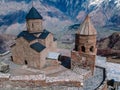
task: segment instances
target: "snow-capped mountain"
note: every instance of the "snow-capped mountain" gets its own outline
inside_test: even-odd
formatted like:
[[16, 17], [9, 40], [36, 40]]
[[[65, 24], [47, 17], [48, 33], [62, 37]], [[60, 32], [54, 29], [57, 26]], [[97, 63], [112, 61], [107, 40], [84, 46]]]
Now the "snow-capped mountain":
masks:
[[104, 25], [115, 24], [119, 24], [119, 19], [116, 18], [119, 18], [120, 2], [120, 0], [41, 0], [42, 3], [48, 3], [46, 4], [51, 5], [55, 7], [56, 8], [57, 8], [63, 12], [68, 16], [72, 18], [72, 20], [76, 20], [77, 19], [78, 21], [82, 21], [81, 20], [86, 14], [87, 13], [89, 12], [95, 25], [106, 26]]
[[0, 0], [0, 33], [4, 33], [17, 34], [22, 30], [25, 30], [25, 17], [28, 12], [32, 6], [32, 5], [36, 8], [37, 8], [39, 12], [40, 12], [44, 19], [44, 27], [49, 30], [50, 30], [55, 33], [56, 32], [60, 30], [62, 30], [68, 26], [73, 24], [76, 23], [81, 23], [84, 19], [88, 12], [91, 17], [92, 21], [96, 27], [109, 27], [107, 26], [111, 27], [116, 26], [114, 27], [119, 27], [120, 21], [120, 12], [119, 14], [120, 6], [120, 0], [33, 0], [34, 1], [32, 4], [32, 0], [4, 0]]

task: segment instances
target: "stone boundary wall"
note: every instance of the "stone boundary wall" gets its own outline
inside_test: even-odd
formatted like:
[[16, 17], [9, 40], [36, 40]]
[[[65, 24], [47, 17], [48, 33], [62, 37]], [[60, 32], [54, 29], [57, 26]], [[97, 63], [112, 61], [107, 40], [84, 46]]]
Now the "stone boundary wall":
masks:
[[68, 86], [81, 87], [81, 82], [77, 81], [72, 81], [68, 79], [53, 80], [52, 81], [53, 77], [49, 77], [49, 78], [44, 75], [45, 74], [35, 75], [27, 75], [13, 76], [9, 74], [0, 74], [0, 87], [5, 87], [5, 83], [10, 85], [14, 87], [27, 87], [25, 86], [34, 87], [44, 86], [42, 87], [46, 86], [50, 86], [55, 85], [56, 86], [63, 85]]
[[101, 69], [103, 69], [103, 80], [99, 86], [100, 87], [98, 87], [94, 90], [107, 90], [107, 82], [106, 69], [105, 68], [100, 66], [95, 66]]
[[[58, 86], [62, 86], [75, 87], [79, 87], [77, 88], [84, 87], [80, 84], [82, 83], [78, 81], [72, 81], [69, 79], [62, 79], [58, 80], [58, 79], [53, 80], [54, 77], [47, 77], [43, 74], [35, 75], [27, 75], [13, 76], [9, 74], [0, 74], [0, 87], [4, 87], [2, 88], [6, 87], [7, 83], [8, 84], [13, 87], [23, 87], [21, 88], [29, 87], [33, 88], [38, 87], [43, 87]], [[107, 90], [107, 84], [106, 80], [96, 89], [94, 90]]]

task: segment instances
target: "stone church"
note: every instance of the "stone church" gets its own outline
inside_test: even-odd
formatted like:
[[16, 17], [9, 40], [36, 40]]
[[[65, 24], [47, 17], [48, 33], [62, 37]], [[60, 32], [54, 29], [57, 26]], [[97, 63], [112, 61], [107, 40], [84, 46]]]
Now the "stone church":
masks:
[[[12, 58], [13, 62], [15, 63], [25, 65], [23, 64], [30, 66], [30, 67], [39, 68], [39, 69], [44, 67], [45, 66], [47, 61], [46, 58], [48, 57], [46, 57], [49, 52], [56, 52], [57, 47], [57, 43], [53, 36], [53, 34], [48, 31], [44, 29], [43, 28], [43, 24], [42, 26], [43, 20], [43, 18], [34, 7], [32, 7], [26, 17], [26, 21], [27, 31], [23, 31], [18, 35], [16, 39], [16, 43], [15, 44], [11, 46]], [[55, 61], [56, 63], [58, 62], [56, 61]]]
[[[43, 18], [34, 7], [32, 7], [26, 17], [26, 23], [27, 29], [26, 31], [22, 31], [17, 37], [16, 39], [16, 43], [11, 46], [12, 57], [11, 57], [13, 62], [17, 64], [26, 65], [29, 67], [31, 67], [43, 70], [44, 72], [49, 72], [46, 79], [46, 73], [43, 73], [42, 76], [40, 74], [40, 78], [38, 78], [33, 79], [33, 76], [29, 79], [31, 83], [30, 84], [31, 85], [38, 85], [40, 86], [45, 85], [45, 87], [48, 85], [57, 86], [55, 85], [61, 86], [65, 84], [65, 87], [68, 83], [68, 86], [73, 85], [78, 87], [82, 90], [86, 87], [83, 86], [89, 86], [89, 84], [85, 82], [87, 81], [91, 81], [89, 83], [93, 82], [93, 80], [98, 81], [99, 79], [97, 80], [95, 79], [97, 73], [97, 79], [98, 77], [98, 73], [94, 70], [95, 68], [96, 54], [97, 50], [96, 45], [96, 37], [97, 33], [96, 30], [92, 24], [90, 20], [90, 18], [88, 14], [85, 19], [81, 25], [80, 26], [75, 35], [75, 48], [71, 51], [71, 55], [69, 59], [64, 59], [67, 55], [65, 57], [65, 55], [61, 58], [60, 55], [60, 53], [57, 53], [57, 43], [55, 39], [54, 38], [52, 33], [44, 29], [42, 24], [43, 22]], [[103, 76], [100, 74], [100, 80], [102, 76], [103, 78], [104, 79], [99, 82], [103, 81], [100, 84], [100, 90], [107, 90], [107, 85], [106, 80], [105, 69], [103, 69]], [[71, 67], [71, 69], [67, 69], [61, 66], [60, 63], [62, 64], [64, 62], [59, 62], [59, 58], [62, 59], [63, 61], [68, 60], [67, 63], [68, 66], [68, 61], [70, 61]], [[14, 80], [18, 81], [22, 80], [22, 84], [20, 83], [21, 85], [26, 84], [24, 86], [29, 85], [24, 83], [23, 84], [23, 80], [25, 79], [25, 83], [26, 82], [29, 83], [25, 78], [27, 78], [26, 77], [22, 79], [18, 79], [18, 75], [16, 79], [13, 78], [14, 83], [15, 82]], [[94, 79], [92, 80], [88, 79], [92, 76], [94, 76], [90, 79]], [[63, 52], [62, 55], [64, 52], [64, 50], [61, 51]], [[99, 68], [98, 70], [96, 69], [99, 73]], [[47, 70], [44, 71], [44, 68], [45, 69]], [[54, 64], [55, 66], [55, 67], [53, 66]], [[96, 86], [94, 85], [93, 85], [94, 87]], [[67, 53], [68, 54], [69, 50]], [[95, 75], [95, 78], [93, 78], [94, 77]], [[10, 79], [11, 80], [12, 82], [12, 79]], [[44, 80], [43, 78], [44, 76]], [[36, 81], [37, 79], [37, 83]]]
[[88, 14], [84, 21], [81, 25], [77, 32], [75, 36], [75, 48], [71, 53], [71, 66], [73, 70], [75, 67], [83, 68], [84, 69], [91, 70], [92, 74], [94, 73], [95, 62], [96, 58], [96, 54], [97, 50], [96, 45], [96, 34], [97, 34], [96, 30], [92, 24], [90, 20], [90, 16], [89, 18]]
[[[12, 58], [13, 62], [24, 65], [24, 64], [29, 66], [32, 67], [41, 69], [42, 68], [46, 65], [49, 64], [55, 65], [59, 64], [58, 60], [50, 60], [47, 56], [48, 54], [54, 59], [53, 57], [55, 54], [57, 58], [60, 55], [57, 53], [52, 53], [52, 56], [50, 52], [56, 52], [57, 50], [57, 43], [54, 39], [53, 34], [48, 31], [44, 29], [42, 24], [43, 22], [43, 18], [34, 7], [32, 7], [26, 17], [26, 21], [27, 31], [23, 31], [17, 36], [16, 40], [16, 44], [15, 44], [11, 46]], [[71, 53], [71, 69], [78, 68], [89, 70], [93, 73], [92, 74], [94, 73], [95, 62], [96, 58], [96, 50], [97, 52], [96, 43], [96, 35], [97, 33], [95, 29], [90, 20], [89, 16], [87, 16], [77, 32], [75, 36], [75, 47], [73, 51]]]

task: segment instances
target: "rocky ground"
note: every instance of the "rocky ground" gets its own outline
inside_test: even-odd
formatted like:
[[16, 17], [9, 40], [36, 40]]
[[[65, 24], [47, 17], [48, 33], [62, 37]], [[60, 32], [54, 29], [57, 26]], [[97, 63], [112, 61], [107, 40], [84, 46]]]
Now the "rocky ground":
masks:
[[90, 78], [85, 81], [85, 85], [84, 90], [93, 90], [98, 87], [101, 83], [103, 79], [103, 69], [97, 68], [96, 67], [95, 74], [92, 78]]

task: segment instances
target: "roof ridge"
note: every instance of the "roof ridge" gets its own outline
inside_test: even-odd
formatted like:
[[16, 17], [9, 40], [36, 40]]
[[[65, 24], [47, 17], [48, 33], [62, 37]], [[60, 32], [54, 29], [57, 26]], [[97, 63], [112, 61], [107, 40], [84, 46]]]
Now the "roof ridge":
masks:
[[50, 32], [44, 29], [40, 36], [38, 37], [41, 39], [46, 39], [49, 34], [50, 34]]

